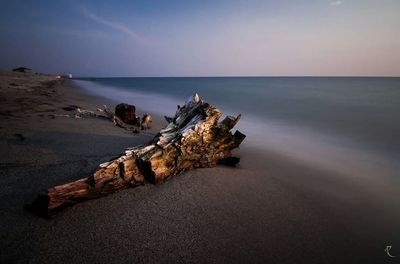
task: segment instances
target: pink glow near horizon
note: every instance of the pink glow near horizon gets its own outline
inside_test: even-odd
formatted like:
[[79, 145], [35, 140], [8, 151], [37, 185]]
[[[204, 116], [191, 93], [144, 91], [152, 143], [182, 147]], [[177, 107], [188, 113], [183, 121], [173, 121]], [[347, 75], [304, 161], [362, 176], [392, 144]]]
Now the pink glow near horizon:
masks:
[[[322, 1], [225, 1], [197, 3], [180, 2], [158, 3], [136, 1], [124, 4], [99, 1], [91, 4], [64, 3], [62, 7], [51, 3], [40, 5], [13, 3], [0, 12], [0, 20], [3, 32], [0, 36], [0, 68], [9, 68], [22, 65], [46, 72], [73, 72], [77, 75], [91, 76], [282, 76], [322, 75], [327, 76], [400, 76], [400, 2], [391, 0], [376, 1], [372, 0], [359, 1], [355, 0]], [[64, 10], [65, 16], [58, 16], [54, 10]], [[12, 13], [22, 14], [17, 19]]]

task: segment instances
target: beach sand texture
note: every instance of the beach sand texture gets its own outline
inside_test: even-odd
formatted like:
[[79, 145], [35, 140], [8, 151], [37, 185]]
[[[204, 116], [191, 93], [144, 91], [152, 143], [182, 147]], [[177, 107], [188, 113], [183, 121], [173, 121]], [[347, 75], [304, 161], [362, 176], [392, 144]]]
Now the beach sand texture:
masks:
[[245, 140], [235, 154], [241, 157], [241, 164], [236, 168], [220, 167], [190, 171], [158, 185], [148, 185], [122, 191], [100, 199], [88, 201], [66, 209], [52, 220], [42, 219], [24, 210], [24, 205], [32, 201], [40, 191], [56, 185], [88, 176], [102, 163], [120, 154], [125, 148], [148, 142], [164, 124], [161, 117], [155, 117], [152, 129], [135, 135], [115, 126], [110, 121], [98, 119], [77, 119], [58, 116], [66, 113], [61, 107], [74, 105], [93, 110], [105, 104], [114, 107], [116, 102], [86, 94], [67, 80], [59, 80], [54, 77], [2, 71], [0, 75], [0, 147], [0, 235], [0, 263], [396, 263], [384, 252], [386, 245], [392, 245], [392, 254], [400, 253], [399, 210], [395, 196], [385, 195], [386, 186], [376, 192], [384, 197], [379, 202], [359, 180], [345, 178], [330, 172], [323, 171], [269, 152], [248, 148]]

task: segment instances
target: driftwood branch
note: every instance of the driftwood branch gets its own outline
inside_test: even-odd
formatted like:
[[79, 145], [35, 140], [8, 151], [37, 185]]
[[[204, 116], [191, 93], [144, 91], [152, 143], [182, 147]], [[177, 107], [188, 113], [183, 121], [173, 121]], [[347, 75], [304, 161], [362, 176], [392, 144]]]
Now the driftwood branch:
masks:
[[[106, 119], [111, 121], [117, 126], [132, 132], [138, 133], [138, 128], [142, 129], [141, 130], [149, 128], [152, 121], [152, 117], [147, 113], [142, 116], [144, 117], [134, 116], [134, 122], [130, 123], [126, 122], [120, 117], [115, 113], [114, 113], [105, 105], [103, 105], [103, 108], [98, 108], [94, 111], [82, 109], [78, 106], [74, 105], [70, 105], [62, 109], [66, 111], [73, 111], [73, 113], [62, 115], [53, 115], [56, 116], [63, 116], [73, 118], [97, 118]], [[125, 104], [126, 105], [133, 108], [135, 107]], [[132, 115], [135, 115], [134, 111]]]
[[89, 177], [48, 189], [46, 193], [40, 195], [28, 208], [42, 216], [48, 217], [65, 207], [89, 199], [97, 198], [129, 187], [133, 187], [148, 183], [155, 184], [164, 181], [168, 178], [194, 168], [212, 167], [221, 164], [233, 166], [239, 163], [239, 158], [231, 157], [231, 150], [238, 147], [246, 136], [238, 131], [232, 134], [230, 131], [240, 119], [240, 115], [236, 117], [228, 116], [221, 122], [217, 122], [222, 114], [218, 109], [203, 101], [196, 94], [184, 106], [179, 107], [174, 117], [169, 119], [169, 123], [148, 145], [129, 148], [117, 159], [101, 164], [99, 169]]

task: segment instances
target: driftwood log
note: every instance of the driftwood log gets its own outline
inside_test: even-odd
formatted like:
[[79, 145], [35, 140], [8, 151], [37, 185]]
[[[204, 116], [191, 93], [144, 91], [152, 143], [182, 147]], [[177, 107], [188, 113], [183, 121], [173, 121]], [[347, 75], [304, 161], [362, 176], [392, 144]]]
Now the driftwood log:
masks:
[[233, 135], [230, 131], [240, 119], [240, 114], [236, 117], [228, 116], [221, 122], [217, 122], [222, 114], [218, 109], [203, 101], [195, 94], [184, 106], [179, 107], [174, 117], [168, 119], [170, 123], [157, 134], [153, 140], [146, 146], [139, 146], [127, 149], [124, 154], [114, 160], [104, 163], [89, 177], [48, 189], [46, 193], [40, 195], [27, 208], [42, 216], [47, 217], [51, 216], [61, 209], [85, 200], [101, 197], [125, 188], [138, 186], [147, 183], [156, 184], [165, 180], [170, 177], [194, 168], [214, 167], [218, 164], [235, 166], [240, 159], [231, 156], [231, 150], [238, 147], [246, 136], [237, 130]]
[[[114, 114], [105, 104], [102, 108], [97, 108], [97, 112], [89, 110], [82, 109], [78, 106], [74, 105], [70, 105], [62, 108], [63, 110], [68, 111], [74, 111], [73, 113], [62, 115], [54, 115], [54, 117], [59, 116], [63, 116], [73, 118], [99, 118], [106, 119], [111, 121], [117, 126], [133, 132], [138, 133], [137, 127], [142, 130], [150, 128], [152, 121], [152, 117], [147, 113], [144, 114], [143, 117], [137, 116], [135, 114], [135, 106], [122, 103], [117, 106]], [[126, 110], [126, 112], [122, 111]], [[120, 109], [125, 108], [127, 109]]]

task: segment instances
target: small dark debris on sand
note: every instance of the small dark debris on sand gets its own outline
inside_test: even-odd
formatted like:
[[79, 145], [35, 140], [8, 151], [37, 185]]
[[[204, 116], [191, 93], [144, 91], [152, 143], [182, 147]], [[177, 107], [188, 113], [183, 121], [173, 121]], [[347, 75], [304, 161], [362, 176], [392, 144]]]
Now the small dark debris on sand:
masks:
[[25, 141], [25, 138], [22, 134], [18, 133], [13, 135], [17, 138], [17, 139], [21, 141]]
[[74, 105], [70, 105], [62, 108], [62, 109], [66, 111], [73, 111], [81, 107]]

